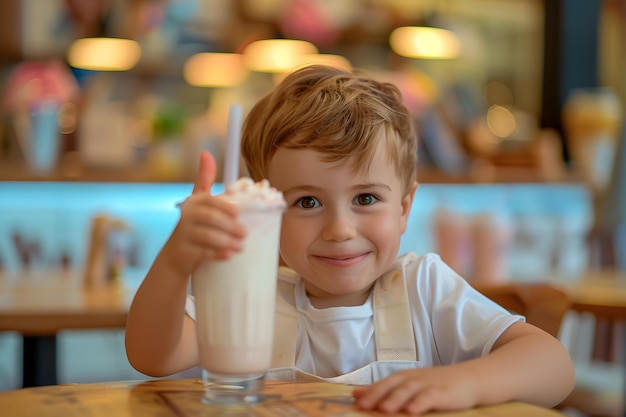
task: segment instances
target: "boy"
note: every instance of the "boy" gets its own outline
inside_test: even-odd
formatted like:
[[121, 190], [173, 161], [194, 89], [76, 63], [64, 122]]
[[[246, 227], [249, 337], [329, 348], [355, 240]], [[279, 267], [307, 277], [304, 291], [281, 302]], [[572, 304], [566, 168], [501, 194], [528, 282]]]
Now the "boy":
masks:
[[[291, 347], [287, 360], [274, 365], [335, 381], [367, 385], [354, 389], [355, 404], [362, 409], [419, 414], [432, 410], [456, 410], [517, 399], [550, 407], [559, 403], [573, 389], [574, 373], [568, 353], [556, 339], [509, 313], [477, 292], [433, 254], [397, 256], [401, 235], [405, 230], [415, 191], [416, 141], [412, 119], [395, 86], [330, 67], [312, 66], [294, 72], [253, 107], [243, 126], [242, 153], [253, 180], [266, 179], [283, 194], [288, 206], [283, 217], [280, 248], [281, 262], [292, 269], [279, 275], [290, 275], [293, 287], [288, 298], [297, 319], [297, 334], [282, 335]], [[156, 377], [171, 374], [198, 364], [193, 300], [187, 296], [188, 277], [202, 261], [224, 259], [241, 250], [246, 231], [237, 220], [237, 208], [209, 194], [216, 170], [212, 156], [203, 152], [193, 194], [182, 204], [180, 219], [137, 292], [128, 317], [126, 344], [129, 361], [139, 371]], [[379, 302], [389, 287], [397, 293], [389, 310]], [[381, 331], [381, 316], [388, 329]]]

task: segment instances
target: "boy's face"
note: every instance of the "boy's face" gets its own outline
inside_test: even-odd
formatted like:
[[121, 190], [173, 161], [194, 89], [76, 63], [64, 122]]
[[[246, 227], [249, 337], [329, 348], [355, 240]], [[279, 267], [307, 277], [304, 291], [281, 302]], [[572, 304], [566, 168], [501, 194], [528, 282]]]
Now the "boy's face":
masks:
[[349, 163], [326, 162], [321, 159], [322, 154], [312, 150], [299, 150], [279, 149], [270, 161], [268, 179], [272, 185], [284, 193], [287, 209], [283, 217], [281, 239], [281, 255], [283, 260], [301, 276], [313, 305], [319, 308], [335, 306], [360, 305], [365, 301], [375, 280], [386, 272], [397, 256], [401, 235], [405, 230], [414, 190], [408, 195], [402, 196], [403, 184], [383, 152], [376, 157], [369, 169], [361, 173], [354, 173]]

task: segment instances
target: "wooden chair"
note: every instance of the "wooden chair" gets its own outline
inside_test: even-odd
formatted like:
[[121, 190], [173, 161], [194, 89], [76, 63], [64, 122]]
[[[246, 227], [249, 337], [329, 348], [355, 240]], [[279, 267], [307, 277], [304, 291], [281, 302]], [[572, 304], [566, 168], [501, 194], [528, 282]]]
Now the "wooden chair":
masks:
[[567, 399], [563, 402], [562, 406], [579, 410], [591, 417], [625, 417], [625, 406], [624, 401], [626, 393], [625, 381], [626, 369], [622, 358], [615, 355], [609, 347], [619, 346], [623, 348], [624, 340], [619, 337], [624, 330], [623, 322], [619, 317], [623, 317], [624, 312], [611, 309], [600, 309], [575, 303], [564, 319], [560, 338], [571, 353], [576, 368], [577, 380], [576, 387]]
[[547, 283], [518, 283], [496, 284], [476, 284], [472, 285], [481, 293], [508, 310], [525, 316], [527, 322], [542, 329], [555, 337], [559, 336], [562, 321], [570, 306], [569, 298], [565, 292]]
[[[584, 313], [583, 320], [595, 322], [597, 311], [592, 311], [571, 303], [567, 293], [547, 283], [476, 284], [473, 286], [483, 294], [508, 310], [525, 316], [527, 321], [561, 340], [571, 354], [581, 342], [584, 350], [585, 340], [593, 345], [594, 333], [585, 334], [572, 331], [571, 324], [576, 322], [580, 314]], [[577, 376], [576, 388], [558, 408], [562, 410], [573, 409], [590, 417], [624, 417], [624, 407], [623, 402], [624, 390], [620, 383], [623, 383], [624, 370], [621, 365], [604, 361], [591, 361], [591, 353], [573, 355]]]

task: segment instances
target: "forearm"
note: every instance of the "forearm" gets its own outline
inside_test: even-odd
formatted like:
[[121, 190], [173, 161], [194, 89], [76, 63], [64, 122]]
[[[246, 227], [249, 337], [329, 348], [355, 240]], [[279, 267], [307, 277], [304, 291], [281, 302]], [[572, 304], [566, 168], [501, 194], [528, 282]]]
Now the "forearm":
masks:
[[[524, 334], [515, 337], [509, 341], [499, 341], [490, 354], [485, 357], [454, 366], [466, 367], [465, 371], [474, 378], [477, 384], [477, 396], [479, 404], [492, 404], [512, 400], [518, 400], [548, 407], [552, 407], [560, 403], [572, 390], [575, 382], [574, 370], [568, 353], [561, 343], [547, 334], [537, 329], [528, 332], [529, 325], [520, 323], [515, 326], [524, 326]], [[509, 331], [516, 332], [516, 328]]]
[[161, 376], [174, 373], [193, 365], [196, 357], [193, 352], [184, 351], [196, 346], [196, 343], [185, 343], [185, 340], [196, 337], [189, 325], [185, 325], [185, 304], [187, 292], [188, 278], [180, 271], [176, 270], [174, 259], [171, 258], [166, 245], [157, 257], [136, 294], [129, 312], [126, 329], [126, 348], [129, 361], [140, 372], [154, 376]]

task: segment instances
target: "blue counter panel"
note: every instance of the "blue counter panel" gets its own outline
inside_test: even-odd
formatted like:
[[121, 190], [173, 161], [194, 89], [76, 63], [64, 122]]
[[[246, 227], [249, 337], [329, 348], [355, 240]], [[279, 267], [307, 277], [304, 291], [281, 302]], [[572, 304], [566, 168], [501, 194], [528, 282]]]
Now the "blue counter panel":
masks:
[[[99, 213], [123, 220], [130, 225], [133, 237], [138, 248], [137, 263], [126, 271], [129, 279], [135, 281], [144, 274], [179, 218], [176, 203], [183, 201], [192, 190], [192, 183], [85, 183], [63, 182], [0, 182], [0, 261], [3, 268], [13, 271], [21, 265], [14, 239], [17, 233], [23, 241], [39, 246], [39, 254], [31, 259], [30, 268], [47, 267], [59, 263], [62, 256], [68, 256], [73, 267], [81, 267], [85, 259], [91, 218]], [[434, 213], [443, 207], [468, 217], [486, 213], [508, 217], [516, 228], [526, 227], [526, 234], [540, 227], [546, 235], [554, 237], [554, 233], [584, 235], [589, 229], [593, 214], [590, 194], [584, 187], [573, 185], [547, 184], [444, 185], [426, 184], [420, 186], [416, 194], [407, 230], [401, 241], [400, 253], [411, 251], [422, 253], [437, 249], [432, 230]], [[224, 186], [216, 184], [212, 192], [221, 193]], [[516, 268], [514, 258], [511, 267]], [[529, 276], [531, 272], [519, 274]]]
[[[68, 258], [71, 267], [80, 268], [84, 266], [89, 238], [90, 223], [94, 215], [103, 214], [122, 220], [129, 225], [133, 244], [138, 248], [134, 264], [126, 267], [122, 275], [126, 285], [131, 287], [139, 285], [154, 258], [178, 220], [177, 203], [183, 201], [192, 190], [192, 184], [41, 182], [0, 182], [0, 267], [12, 273], [23, 266], [16, 242], [16, 236], [22, 246], [36, 247], [29, 263], [30, 268], [59, 267], [63, 255]], [[485, 213], [508, 219], [514, 229], [509, 268], [513, 280], [539, 280], [550, 274], [573, 280], [587, 265], [586, 237], [593, 215], [590, 194], [585, 188], [573, 185], [529, 184], [499, 185], [444, 185], [424, 184], [418, 188], [406, 231], [401, 240], [400, 253], [411, 251], [422, 253], [436, 250], [437, 244], [433, 232], [434, 215], [444, 208], [471, 222], [473, 218]], [[59, 383], [74, 383], [143, 378], [127, 363], [123, 341], [123, 329], [100, 331], [66, 331], [59, 334]], [[21, 346], [21, 336], [11, 332], [0, 333], [0, 390], [16, 389], [20, 386], [18, 365]], [[213, 190], [214, 194], [223, 192], [223, 186], [218, 183]]]

